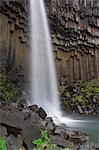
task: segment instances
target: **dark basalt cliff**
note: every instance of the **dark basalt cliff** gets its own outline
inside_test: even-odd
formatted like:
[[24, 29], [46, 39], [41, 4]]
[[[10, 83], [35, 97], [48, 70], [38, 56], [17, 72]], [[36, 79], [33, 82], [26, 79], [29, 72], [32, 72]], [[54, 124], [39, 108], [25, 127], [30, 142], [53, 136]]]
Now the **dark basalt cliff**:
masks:
[[[86, 80], [88, 79], [99, 78], [99, 4], [98, 0], [45, 0], [46, 9], [47, 11], [48, 19], [50, 26], [54, 52], [55, 56], [56, 67], [58, 74], [59, 81], [60, 79], [65, 78], [72, 80], [76, 80], [81, 79]], [[27, 6], [28, 6], [28, 1], [24, 0], [4, 0], [0, 2], [0, 60], [2, 59], [0, 65], [6, 64], [6, 68], [12, 67], [12, 65], [22, 65], [26, 67], [28, 63], [29, 57], [29, 31], [28, 24], [29, 20], [28, 15], [29, 10]], [[6, 57], [6, 62], [5, 60]]]
[[28, 22], [28, 15], [26, 1], [24, 0], [1, 0], [0, 3], [0, 69], [2, 66], [2, 69], [6, 68], [7, 70], [8, 71], [12, 69], [15, 65], [18, 66], [22, 65], [24, 68], [28, 68], [25, 66], [27, 66], [29, 57], [28, 41], [29, 37]]
[[97, 0], [50, 0], [46, 0], [47, 6], [47, 12], [50, 20], [50, 24], [52, 33], [52, 36], [55, 53], [55, 58], [57, 66], [57, 68], [59, 72], [59, 78], [64, 77], [68, 79], [87, 79], [98, 78], [99, 76], [99, 1]]

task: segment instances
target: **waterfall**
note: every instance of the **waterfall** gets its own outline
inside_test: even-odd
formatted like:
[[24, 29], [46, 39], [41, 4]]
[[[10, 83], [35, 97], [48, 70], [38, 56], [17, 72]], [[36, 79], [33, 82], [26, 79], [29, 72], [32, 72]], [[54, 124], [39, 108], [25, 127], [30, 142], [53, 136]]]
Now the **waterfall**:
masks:
[[52, 116], [58, 113], [60, 114], [60, 105], [58, 96], [57, 83], [56, 77], [55, 66], [54, 61], [52, 48], [51, 44], [51, 40], [49, 30], [46, 13], [44, 4], [43, 0], [30, 0], [30, 5], [31, 23], [31, 47], [32, 51], [31, 58], [32, 62], [31, 66], [32, 70], [32, 78], [31, 82], [32, 96], [32, 104], [36, 104], [46, 110], [49, 115]]
[[[58, 95], [57, 82], [55, 69], [55, 65], [54, 61], [52, 48], [51, 44], [51, 40], [49, 30], [45, 8], [43, 0], [29, 0], [30, 2], [30, 21], [31, 29], [30, 27], [31, 45], [31, 92], [31, 100], [30, 105], [35, 104], [42, 108], [46, 111], [48, 115], [52, 117], [54, 122], [57, 124], [59, 124], [63, 123], [67, 125], [73, 129], [73, 130], [77, 130], [76, 129], [80, 131], [87, 132], [90, 136], [89, 132], [91, 131], [94, 136], [93, 132], [94, 133], [98, 131], [93, 121], [89, 119], [84, 119], [78, 120], [72, 119], [66, 116], [67, 115], [63, 116], [60, 106], [60, 103]], [[94, 125], [92, 124], [93, 122], [94, 124]]]
[[[31, 38], [31, 94], [32, 99], [30, 103], [31, 104], [35, 104], [42, 108], [46, 111], [48, 115], [52, 117], [55, 123], [65, 123], [69, 125], [74, 125], [72, 124], [80, 121], [78, 120], [73, 120], [66, 117], [63, 117], [62, 112], [60, 107], [60, 103], [58, 95], [57, 82], [55, 69], [55, 65], [54, 61], [52, 48], [50, 34], [47, 19], [45, 8], [43, 0], [30, 0], [30, 16], [31, 22], [30, 20], [31, 26], [30, 34]], [[79, 122], [83, 122], [83, 119], [82, 121]]]

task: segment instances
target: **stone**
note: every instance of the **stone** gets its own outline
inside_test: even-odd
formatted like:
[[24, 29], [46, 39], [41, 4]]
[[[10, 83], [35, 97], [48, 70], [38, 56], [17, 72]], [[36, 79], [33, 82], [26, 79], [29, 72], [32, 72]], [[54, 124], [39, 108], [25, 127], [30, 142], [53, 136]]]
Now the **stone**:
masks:
[[7, 128], [4, 126], [0, 125], [0, 136], [2, 137], [6, 137], [7, 135]]
[[15, 109], [16, 108], [18, 108], [18, 104], [13, 102], [14, 103], [12, 103], [9, 105]]
[[40, 128], [37, 124], [33, 124], [31, 125], [25, 126], [23, 130], [21, 132], [21, 136], [26, 145], [29, 150], [31, 150], [35, 147], [34, 146], [32, 143], [33, 140], [39, 138], [40, 136]]
[[70, 137], [70, 141], [77, 144], [79, 143], [86, 142], [88, 140], [87, 136], [83, 135], [81, 135], [77, 134], [79, 135], [74, 134], [76, 135], [71, 135]]
[[1, 117], [0, 122], [2, 124], [4, 124], [12, 127], [19, 128], [19, 129], [23, 127], [24, 121], [24, 119], [25, 113], [20, 111], [15, 111], [11, 110], [11, 111], [2, 110], [1, 112], [0, 110], [0, 119]]
[[45, 119], [46, 123], [51, 123], [53, 121], [51, 117], [46, 117]]
[[80, 105], [77, 105], [78, 110], [80, 114], [83, 114], [83, 110]]
[[69, 148], [75, 150], [76, 150], [76, 148], [73, 144], [73, 143], [66, 140], [65, 139], [58, 136], [52, 136], [51, 134], [52, 143], [53, 143], [64, 148], [68, 147]]
[[44, 120], [45, 119], [47, 115], [45, 111], [44, 112], [43, 108], [40, 107], [37, 112], [42, 119]]
[[63, 126], [56, 126], [55, 129], [54, 133], [57, 135], [60, 135], [61, 132], [64, 132], [65, 134], [66, 130], [66, 126], [61, 127]]
[[69, 135], [65, 132], [62, 131], [59, 133], [60, 137], [61, 137], [67, 140], [69, 139]]
[[42, 123], [41, 124], [45, 127], [46, 127], [46, 121], [44, 120], [40, 122]]
[[52, 121], [51, 123], [47, 123], [46, 128], [48, 131], [52, 131], [53, 132], [55, 128], [55, 125]]
[[78, 89], [77, 88], [73, 88], [73, 92], [76, 93], [78, 93]]
[[23, 98], [22, 98], [17, 102], [18, 104], [18, 108], [22, 109], [23, 108], [27, 108], [28, 106], [27, 100]]
[[10, 150], [19, 150], [20, 148], [20, 146], [17, 139], [14, 135], [10, 134], [7, 138], [7, 149]]
[[38, 110], [38, 106], [36, 105], [32, 105], [28, 107], [30, 108], [29, 109], [35, 112]]

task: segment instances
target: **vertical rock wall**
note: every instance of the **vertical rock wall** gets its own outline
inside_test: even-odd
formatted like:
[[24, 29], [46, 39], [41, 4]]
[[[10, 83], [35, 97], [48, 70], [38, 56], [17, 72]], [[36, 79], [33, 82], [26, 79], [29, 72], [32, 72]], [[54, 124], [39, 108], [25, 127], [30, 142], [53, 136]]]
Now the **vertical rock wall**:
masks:
[[28, 33], [27, 29], [28, 22], [27, 18], [26, 1], [24, 0], [1, 0], [0, 3], [0, 65], [2, 68], [2, 69], [6, 68], [7, 70], [8, 71], [12, 69], [13, 67], [22, 65], [24, 68], [28, 62], [29, 51], [28, 46]]
[[[53, 45], [56, 65], [57, 73], [59, 80], [66, 78], [70, 80], [76, 80], [80, 79], [87, 80], [95, 78], [99, 78], [99, 4], [98, 0], [44, 0], [46, 5], [47, 15], [48, 13], [48, 19], [50, 26]], [[0, 66], [6, 66], [6, 69], [9, 70], [14, 66], [22, 65], [24, 68], [28, 68], [29, 61], [29, 52], [30, 54], [29, 45], [29, 39], [28, 16], [27, 18], [28, 12], [28, 0], [1, 0], [0, 3]]]
[[66, 78], [72, 80], [76, 80], [80, 79], [87, 80], [97, 78], [99, 78], [99, 0], [45, 0], [47, 9], [47, 12], [49, 17], [53, 43], [55, 53], [55, 57], [58, 75], [59, 79], [64, 78]]

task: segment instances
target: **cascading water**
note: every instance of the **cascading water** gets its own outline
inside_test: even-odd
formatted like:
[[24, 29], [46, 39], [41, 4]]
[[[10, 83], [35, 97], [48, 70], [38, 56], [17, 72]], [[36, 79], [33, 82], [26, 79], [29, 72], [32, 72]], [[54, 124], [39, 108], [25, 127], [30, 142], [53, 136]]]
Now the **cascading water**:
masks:
[[62, 113], [60, 108], [60, 104], [58, 96], [57, 83], [53, 55], [50, 35], [47, 20], [46, 13], [43, 0], [30, 0], [30, 9], [31, 29], [31, 71], [31, 91], [32, 99], [31, 104], [36, 104], [40, 107], [42, 107], [45, 111], [46, 109], [47, 114], [52, 117], [54, 121], [59, 121], [56, 123], [66, 123], [67, 125], [76, 126], [76, 123], [81, 122], [86, 122], [83, 120], [75, 120], [67, 118], [62, 116]]
[[51, 42], [49, 31], [46, 14], [43, 0], [30, 0], [30, 4], [31, 22], [31, 44], [32, 52], [31, 56], [32, 62], [32, 85], [32, 99], [33, 99], [32, 103], [37, 105], [45, 109], [50, 116], [52, 116], [58, 113], [59, 113], [58, 115], [60, 115], [60, 105], [59, 102], [57, 86], [56, 80], [56, 76], [54, 62], [52, 51]]
[[57, 118], [57, 121], [64, 123], [67, 123], [69, 120], [69, 123], [74, 122], [74, 120], [65, 118], [66, 117], [62, 117], [62, 113], [60, 108], [60, 104], [58, 95], [57, 84], [55, 69], [54, 61], [53, 56], [52, 48], [51, 44], [51, 40], [49, 30], [45, 8], [43, 0], [30, 0], [30, 8], [31, 26], [31, 69], [32, 70], [31, 77], [31, 81], [32, 99], [31, 104], [36, 104], [40, 107], [42, 107], [45, 111], [46, 109], [47, 114], [52, 117], [56, 122], [55, 118]]

